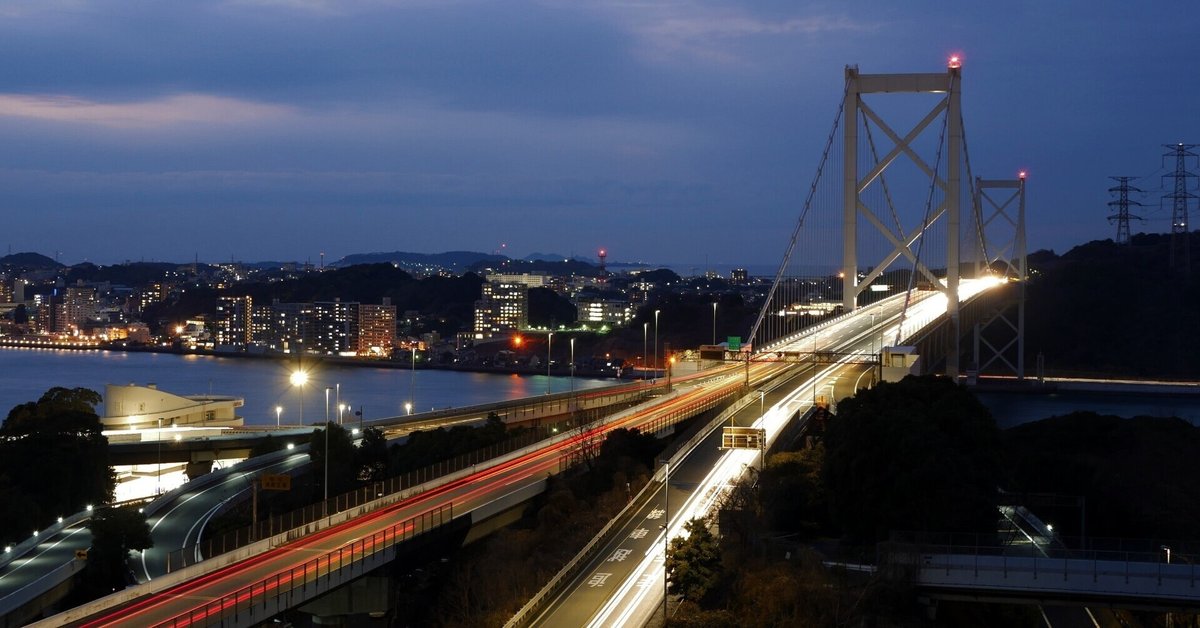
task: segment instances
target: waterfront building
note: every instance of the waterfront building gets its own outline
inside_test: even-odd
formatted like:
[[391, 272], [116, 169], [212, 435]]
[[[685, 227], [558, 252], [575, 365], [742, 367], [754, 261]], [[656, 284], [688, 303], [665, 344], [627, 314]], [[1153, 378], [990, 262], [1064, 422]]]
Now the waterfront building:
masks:
[[389, 298], [385, 297], [381, 305], [365, 304], [359, 304], [359, 313], [357, 351], [358, 355], [371, 355], [390, 356], [395, 345], [396, 331], [396, 306], [392, 305]]
[[508, 331], [528, 327], [528, 284], [520, 282], [490, 281], [482, 285], [482, 296], [475, 304], [474, 331], [476, 339], [486, 339]]
[[139, 295], [139, 311], [144, 311], [150, 306], [165, 301], [169, 293], [170, 288], [166, 283], [156, 282], [147, 285], [142, 288]]
[[62, 291], [61, 299], [52, 301], [52, 307], [54, 320], [52, 330], [59, 333], [69, 333], [80, 328], [89, 320], [95, 316], [98, 304], [96, 291], [94, 287], [80, 286], [71, 286]]
[[216, 328], [216, 344], [219, 349], [226, 349], [243, 350], [255, 340], [253, 332], [253, 317], [254, 305], [251, 295], [243, 296], [222, 296], [217, 299], [215, 324]]
[[607, 324], [617, 326], [627, 325], [632, 319], [634, 314], [633, 306], [626, 300], [617, 297], [592, 294], [582, 294], [576, 297], [575, 302], [579, 322], [584, 323]]
[[217, 395], [179, 395], [159, 390], [155, 384], [140, 386], [134, 384], [124, 385], [109, 385], [105, 387], [104, 403], [105, 407], [101, 421], [105, 430], [146, 429], [177, 427], [230, 427], [243, 425], [243, 418], [237, 415], [237, 409], [244, 405], [244, 400], [238, 397]]
[[281, 303], [276, 300], [270, 307], [271, 317], [267, 343], [268, 347], [273, 350], [286, 353], [295, 353], [304, 351], [304, 347], [313, 346], [314, 342], [312, 319], [313, 303]]
[[353, 355], [357, 354], [359, 331], [359, 316], [360, 304], [356, 302], [344, 302], [337, 300], [331, 302], [313, 302], [311, 312], [312, 342], [304, 344], [307, 351], [331, 355]]

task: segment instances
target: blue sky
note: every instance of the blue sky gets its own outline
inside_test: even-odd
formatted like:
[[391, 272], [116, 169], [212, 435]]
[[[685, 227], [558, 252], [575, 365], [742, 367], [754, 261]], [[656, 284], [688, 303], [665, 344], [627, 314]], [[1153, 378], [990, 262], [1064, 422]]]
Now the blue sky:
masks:
[[[506, 250], [517, 257], [535, 251], [587, 255], [604, 246], [618, 260], [768, 264], [778, 261], [805, 195], [841, 94], [845, 64], [858, 64], [863, 72], [938, 72], [951, 52], [964, 54], [963, 105], [973, 170], [993, 179], [1029, 170], [1029, 247], [1059, 249], [1115, 233], [1107, 221], [1107, 175], [1158, 175], [1163, 142], [1200, 141], [1197, 71], [1200, 4], [1192, 2], [853, 2], [566, 0], [480, 2], [468, 0], [241, 0], [181, 2], [0, 1], [0, 228], [0, 251], [61, 252], [62, 261], [305, 259], [372, 251]], [[1167, 231], [1169, 216], [1151, 193], [1140, 230]], [[1137, 183], [1150, 191], [1162, 185], [1155, 176]]]

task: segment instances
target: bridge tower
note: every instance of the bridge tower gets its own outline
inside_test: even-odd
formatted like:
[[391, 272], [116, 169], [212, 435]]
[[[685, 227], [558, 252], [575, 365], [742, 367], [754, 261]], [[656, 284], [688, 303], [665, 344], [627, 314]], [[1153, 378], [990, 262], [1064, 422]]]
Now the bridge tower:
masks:
[[[895, 261], [903, 255], [912, 264], [914, 273], [946, 293], [954, 340], [946, 358], [946, 375], [956, 377], [958, 373], [960, 243], [961, 162], [964, 142], [961, 109], [961, 61], [952, 56], [945, 73], [889, 74], [861, 74], [856, 67], [846, 67], [846, 95], [843, 107], [843, 308], [847, 313], [858, 308], [858, 296]], [[901, 155], [907, 156], [932, 182], [941, 193], [941, 201], [929, 210], [923, 224], [899, 235], [892, 233], [868, 206], [862, 195]], [[892, 94], [896, 93], [944, 94], [928, 113], [903, 137], [894, 130], [861, 98], [865, 94]], [[861, 115], [874, 123], [894, 144], [893, 148], [864, 173], [859, 172], [858, 120]], [[947, 237], [944, 281], [934, 275], [928, 260], [922, 260], [914, 246], [943, 215], [945, 219]], [[914, 142], [943, 114], [946, 134], [945, 177], [940, 174], [938, 164], [931, 166], [914, 150]], [[891, 243], [892, 251], [875, 263], [858, 259], [858, 220], [860, 215]], [[875, 268], [860, 280], [859, 269], [869, 265]]]
[[[1025, 348], [1025, 287], [1028, 276], [1025, 224], [1026, 174], [1023, 170], [1016, 179], [996, 180], [976, 178], [972, 197], [974, 213], [980, 227], [979, 232], [982, 254], [977, 258], [976, 275], [981, 276], [985, 273], [1001, 276], [1016, 284], [1016, 303], [1009, 302], [992, 310], [986, 317], [974, 326], [973, 363], [975, 369], [980, 373], [997, 361], [1002, 362], [1020, 380], [1024, 380]], [[988, 251], [988, 245], [998, 240], [1005, 243]], [[988, 332], [993, 326], [997, 331]], [[987, 349], [981, 356], [981, 348]], [[999, 240], [1002, 236], [1010, 239]]]

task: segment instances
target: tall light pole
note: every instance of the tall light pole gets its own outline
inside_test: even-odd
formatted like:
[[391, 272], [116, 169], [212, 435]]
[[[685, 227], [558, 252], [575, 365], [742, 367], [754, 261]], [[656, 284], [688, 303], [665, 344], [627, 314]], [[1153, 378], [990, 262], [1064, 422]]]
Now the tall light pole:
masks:
[[[335, 383], [335, 407], [341, 407], [340, 396], [340, 383]], [[342, 423], [342, 418], [340, 412], [338, 416], [338, 422], [340, 426]]]
[[669, 507], [669, 460], [664, 460], [664, 484], [663, 488], [664, 492], [664, 601], [663, 605], [664, 619], [664, 625], [666, 625], [668, 620], [668, 607], [669, 591], [668, 582], [667, 561], [669, 553], [669, 544], [670, 540], [669, 533], [670, 518]]
[[338, 424], [341, 425], [343, 424], [343, 419], [344, 413], [348, 405], [343, 403], [337, 403], [338, 411]]
[[648, 332], [649, 322], [647, 321], [643, 323], [644, 334], [644, 338], [642, 359], [643, 371], [643, 380], [647, 379], [646, 364], [647, 360], [645, 359], [649, 356], [648, 349]]
[[713, 320], [712, 343], [714, 345], [716, 345], [716, 323], [718, 303], [713, 301]]
[[306, 371], [298, 370], [292, 373], [290, 377], [290, 381], [293, 386], [297, 388], [299, 397], [299, 419], [300, 425], [304, 424], [303, 410], [304, 408], [303, 402], [304, 398], [303, 391], [303, 387], [308, 379], [308, 375]]
[[653, 367], [655, 370], [655, 375], [654, 380], [656, 383], [657, 377], [657, 368], [658, 344], [657, 340], [658, 336], [658, 321], [661, 310], [655, 310], [654, 314], [655, 318], [654, 349], [654, 356]]
[[415, 401], [415, 374], [416, 352], [416, 347], [414, 344], [411, 349], [410, 391], [409, 400], [407, 407], [411, 408]]
[[549, 332], [547, 337], [548, 341], [547, 354], [547, 395], [551, 394], [551, 378], [552, 346], [552, 339], [554, 332]]
[[570, 340], [570, 394], [572, 405], [574, 400], [574, 388], [575, 366], [574, 353], [575, 343], [575, 339], [573, 336]]
[[330, 406], [329, 399], [331, 388], [329, 387], [324, 387], [325, 399], [325, 422], [328, 424], [330, 420]]
[[162, 419], [161, 417], [157, 419], [158, 432], [157, 437], [157, 478], [156, 482], [157, 486], [156, 489], [158, 493], [161, 493], [161, 437]]
[[277, 419], [277, 428], [281, 428], [281, 414], [283, 409], [282, 406], [275, 406], [275, 411]]
[[324, 469], [324, 483], [323, 481], [324, 495], [323, 512], [328, 513], [328, 493], [329, 461], [329, 435], [331, 424], [327, 419], [325, 427], [325, 440]]

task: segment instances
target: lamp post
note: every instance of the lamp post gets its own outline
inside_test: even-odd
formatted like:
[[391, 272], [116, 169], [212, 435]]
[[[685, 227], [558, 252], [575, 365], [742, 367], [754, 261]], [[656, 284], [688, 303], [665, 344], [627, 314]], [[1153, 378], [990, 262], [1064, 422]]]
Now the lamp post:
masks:
[[331, 424], [327, 419], [325, 427], [325, 449], [323, 465], [324, 467], [324, 481], [323, 483], [324, 493], [323, 512], [328, 513], [328, 495], [329, 459], [329, 435]]
[[337, 408], [338, 406], [338, 424], [341, 425], [343, 424], [344, 413], [348, 405], [343, 403], [338, 403]]
[[[161, 439], [162, 419], [161, 417], [157, 419], [157, 470], [156, 489], [158, 493], [161, 493]], [[1169, 549], [1168, 551], [1168, 558], [1169, 556]]]
[[575, 364], [574, 355], [575, 339], [573, 336], [570, 340], [570, 363], [569, 367], [570, 371], [570, 389], [569, 412], [572, 414], [570, 418], [573, 422], [574, 402], [574, 390]]
[[303, 402], [304, 398], [303, 393], [303, 387], [308, 379], [308, 373], [302, 370], [297, 370], [292, 373], [290, 377], [290, 381], [293, 386], [297, 388], [299, 397], [299, 421], [302, 426], [304, 422], [303, 411], [304, 407]]
[[664, 472], [664, 483], [663, 487], [664, 495], [664, 600], [663, 604], [664, 622], [666, 626], [668, 619], [668, 608], [669, 590], [667, 566], [670, 539], [669, 534], [670, 517], [669, 510], [669, 460], [663, 460]]
[[330, 387], [324, 387], [325, 399], [325, 422], [328, 424], [330, 420], [330, 412], [329, 397], [331, 389]]
[[655, 373], [654, 381], [656, 382], [657, 378], [657, 368], [658, 344], [657, 340], [658, 336], [658, 321], [661, 310], [655, 310], [654, 315], [655, 320], [654, 347], [653, 356], [654, 354], [653, 366]]
[[[340, 401], [340, 383], [335, 383], [335, 407], [341, 407], [342, 405]], [[342, 423], [342, 417], [339, 411], [338, 420], [339, 425], [343, 424]]]
[[648, 357], [648, 331], [649, 323], [647, 320], [643, 325], [644, 333], [643, 352], [642, 356], [643, 374], [643, 380], [647, 379], [646, 367], [646, 357]]
[[277, 421], [277, 429], [281, 427], [281, 414], [283, 409], [282, 406], [275, 406], [275, 410]]
[[547, 395], [551, 394], [551, 371], [552, 339], [554, 332], [549, 332], [547, 337], [548, 341], [547, 352]]
[[718, 303], [713, 301], [713, 320], [712, 343], [714, 345], [716, 345], [716, 323]]
[[416, 346], [414, 345], [410, 349], [411, 357], [410, 384], [410, 390], [409, 401], [406, 405], [406, 407], [410, 408], [409, 413], [411, 413], [411, 408], [415, 401], [415, 374], [416, 352]]

